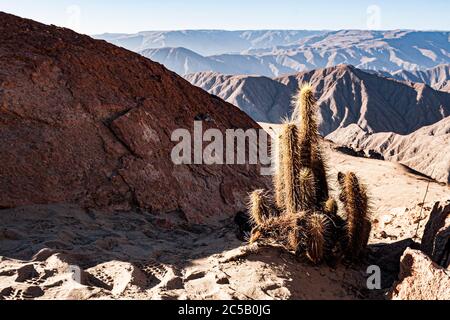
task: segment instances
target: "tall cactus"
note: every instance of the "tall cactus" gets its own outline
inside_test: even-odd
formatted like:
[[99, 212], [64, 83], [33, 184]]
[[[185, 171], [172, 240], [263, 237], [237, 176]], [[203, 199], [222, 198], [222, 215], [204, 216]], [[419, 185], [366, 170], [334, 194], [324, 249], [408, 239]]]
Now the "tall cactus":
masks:
[[315, 182], [316, 208], [322, 207], [329, 197], [329, 191], [328, 187], [325, 161], [320, 144], [320, 136], [318, 131], [317, 110], [317, 103], [311, 85], [305, 83], [301, 88], [297, 96], [294, 100], [294, 104], [293, 121], [299, 124], [299, 137], [300, 161], [303, 167], [311, 168]]
[[327, 178], [327, 169], [326, 164], [322, 150], [319, 144], [314, 146], [312, 156], [312, 169], [315, 179], [315, 185], [317, 200], [319, 204], [323, 205], [328, 200], [329, 196], [329, 190]]
[[301, 210], [300, 203], [301, 196], [300, 183], [299, 179], [301, 170], [301, 165], [299, 161], [298, 128], [294, 123], [287, 123], [282, 126], [280, 137], [278, 152], [280, 153], [280, 158], [282, 161], [279, 165], [279, 170], [281, 171], [281, 175], [283, 179], [284, 193], [283, 191], [284, 207], [287, 213], [293, 214]]
[[368, 215], [369, 211], [368, 197], [365, 186], [361, 184], [356, 176], [352, 171], [346, 174], [340, 173], [338, 175], [338, 181], [341, 189], [340, 200], [343, 202], [347, 221], [346, 228], [347, 239], [346, 254], [348, 258], [358, 259], [367, 246], [369, 240], [371, 229], [371, 223]]
[[317, 126], [314, 109], [315, 103], [312, 93], [312, 89], [309, 85], [305, 85], [300, 90], [297, 97], [294, 100], [294, 106], [295, 106], [292, 119], [299, 127], [298, 140], [301, 166], [305, 168], [311, 168], [313, 146], [317, 141]]
[[300, 187], [299, 206], [301, 210], [306, 211], [316, 207], [317, 199], [316, 194], [314, 174], [310, 168], [302, 168], [299, 175], [299, 183], [298, 181]]
[[284, 161], [283, 158], [283, 152], [280, 152], [280, 143], [283, 141], [282, 136], [282, 131], [277, 137], [271, 156], [272, 158], [272, 163], [274, 164], [273, 181], [275, 197], [275, 203], [278, 209], [282, 211], [286, 210], [285, 199], [285, 187], [284, 170], [281, 169]]

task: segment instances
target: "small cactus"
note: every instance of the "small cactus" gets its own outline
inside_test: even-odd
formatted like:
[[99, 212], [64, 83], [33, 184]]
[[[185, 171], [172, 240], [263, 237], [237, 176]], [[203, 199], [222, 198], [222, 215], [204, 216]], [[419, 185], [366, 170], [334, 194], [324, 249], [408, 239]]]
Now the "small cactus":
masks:
[[327, 167], [321, 146], [316, 115], [317, 111], [316, 102], [311, 86], [305, 84], [294, 101], [295, 105], [293, 117], [282, 125], [272, 157], [276, 164], [273, 181], [274, 187], [274, 203], [269, 195], [261, 189], [252, 193], [249, 208], [250, 217], [254, 225], [250, 239], [251, 244], [257, 241], [266, 244], [279, 244], [298, 255], [306, 258], [315, 264], [331, 261], [344, 255], [351, 260], [356, 260], [361, 257], [367, 245], [371, 229], [367, 192], [354, 173], [338, 174], [340, 189], [339, 199], [343, 204], [345, 220], [340, 216], [338, 203], [329, 194], [329, 188], [327, 178]]

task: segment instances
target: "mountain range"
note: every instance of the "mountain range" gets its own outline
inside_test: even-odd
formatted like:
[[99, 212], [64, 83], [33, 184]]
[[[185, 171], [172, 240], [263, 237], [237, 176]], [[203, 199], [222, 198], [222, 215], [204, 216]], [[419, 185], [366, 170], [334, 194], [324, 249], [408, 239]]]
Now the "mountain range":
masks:
[[310, 82], [316, 92], [320, 109], [319, 116], [321, 134], [325, 136], [340, 128], [344, 128], [355, 123], [368, 133], [385, 132], [392, 132], [400, 134], [409, 134], [420, 128], [437, 122], [450, 115], [450, 93], [435, 90], [425, 84], [409, 83], [376, 75], [348, 65], [340, 65], [335, 67], [325, 68], [283, 77], [273, 78], [250, 76], [229, 76], [216, 73], [198, 73], [185, 76], [188, 81], [237, 106], [257, 121], [262, 122], [280, 123], [284, 117], [290, 115], [292, 109], [291, 100], [301, 83]]
[[291, 30], [252, 30], [236, 31], [214, 30], [182, 30], [178, 31], [147, 31], [134, 34], [113, 34], [109, 33], [93, 36], [94, 38], [105, 40], [114, 44], [136, 52], [142, 51], [148, 49], [156, 49], [170, 47], [183, 47], [202, 55], [217, 55], [227, 53], [238, 53], [249, 50], [258, 49], [269, 48], [294, 44], [307, 37], [325, 33], [325, 31]]
[[218, 72], [234, 75], [255, 75], [275, 77], [343, 64], [351, 64], [358, 68], [393, 73], [403, 70], [413, 71], [433, 68], [443, 64], [450, 64], [450, 32], [397, 30], [384, 31], [341, 30], [316, 32], [298, 31], [245, 31], [239, 32], [209, 31], [146, 32], [133, 35], [100, 35], [96, 37], [138, 52], [151, 59], [164, 64], [169, 69], [182, 75], [204, 71]]
[[[450, 31], [424, 31], [402, 30], [374, 31], [350, 30], [328, 31], [234, 31], [197, 30], [199, 31], [145, 32], [132, 35], [102, 35], [97, 37], [135, 51], [183, 76], [193, 84], [231, 103], [244, 111], [256, 121], [267, 123], [279, 123], [292, 112], [291, 99], [302, 82], [310, 82], [316, 92], [320, 108], [319, 120], [321, 134], [336, 142], [366, 150], [376, 150], [387, 159], [401, 162], [440, 181], [448, 182], [448, 158], [435, 143], [430, 143], [427, 128], [434, 126], [432, 132], [445, 132], [445, 119], [450, 116]], [[441, 143], [448, 142], [448, 134], [444, 133], [440, 139]], [[432, 172], [429, 168], [428, 162], [436, 167]]]

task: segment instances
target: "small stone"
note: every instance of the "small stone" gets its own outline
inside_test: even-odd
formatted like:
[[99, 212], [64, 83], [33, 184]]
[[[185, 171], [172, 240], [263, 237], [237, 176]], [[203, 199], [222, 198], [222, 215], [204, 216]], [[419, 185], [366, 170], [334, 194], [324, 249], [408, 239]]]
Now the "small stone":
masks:
[[168, 290], [174, 290], [183, 289], [184, 287], [183, 280], [179, 277], [175, 277], [171, 279], [166, 283], [165, 288]]
[[388, 225], [392, 223], [393, 219], [394, 218], [390, 215], [383, 215], [381, 219], [381, 220], [384, 225]]
[[201, 271], [196, 271], [194, 270], [186, 275], [185, 280], [186, 282], [196, 280], [205, 277], [206, 273], [207, 272]]
[[228, 276], [225, 274], [219, 274], [221, 275], [216, 275], [216, 283], [220, 285], [225, 285], [230, 283]]

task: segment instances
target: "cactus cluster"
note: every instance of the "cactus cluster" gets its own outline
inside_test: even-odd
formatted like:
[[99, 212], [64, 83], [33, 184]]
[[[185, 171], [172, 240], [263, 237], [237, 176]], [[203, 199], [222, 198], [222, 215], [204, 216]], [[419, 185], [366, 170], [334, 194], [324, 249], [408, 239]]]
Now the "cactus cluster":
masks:
[[366, 189], [354, 173], [338, 173], [338, 182], [340, 189], [339, 199], [343, 208], [340, 214], [338, 203], [329, 194], [327, 168], [321, 146], [321, 139], [318, 132], [317, 105], [311, 85], [303, 85], [294, 101], [295, 107], [292, 117], [284, 121], [276, 141], [276, 146], [272, 153], [275, 171], [273, 179], [274, 191], [257, 190], [250, 195], [249, 214], [254, 227], [250, 237], [251, 244], [256, 241], [281, 245], [316, 264], [326, 261], [334, 261], [343, 257], [353, 261], [361, 258], [368, 243], [371, 227], [369, 216], [368, 198]]

